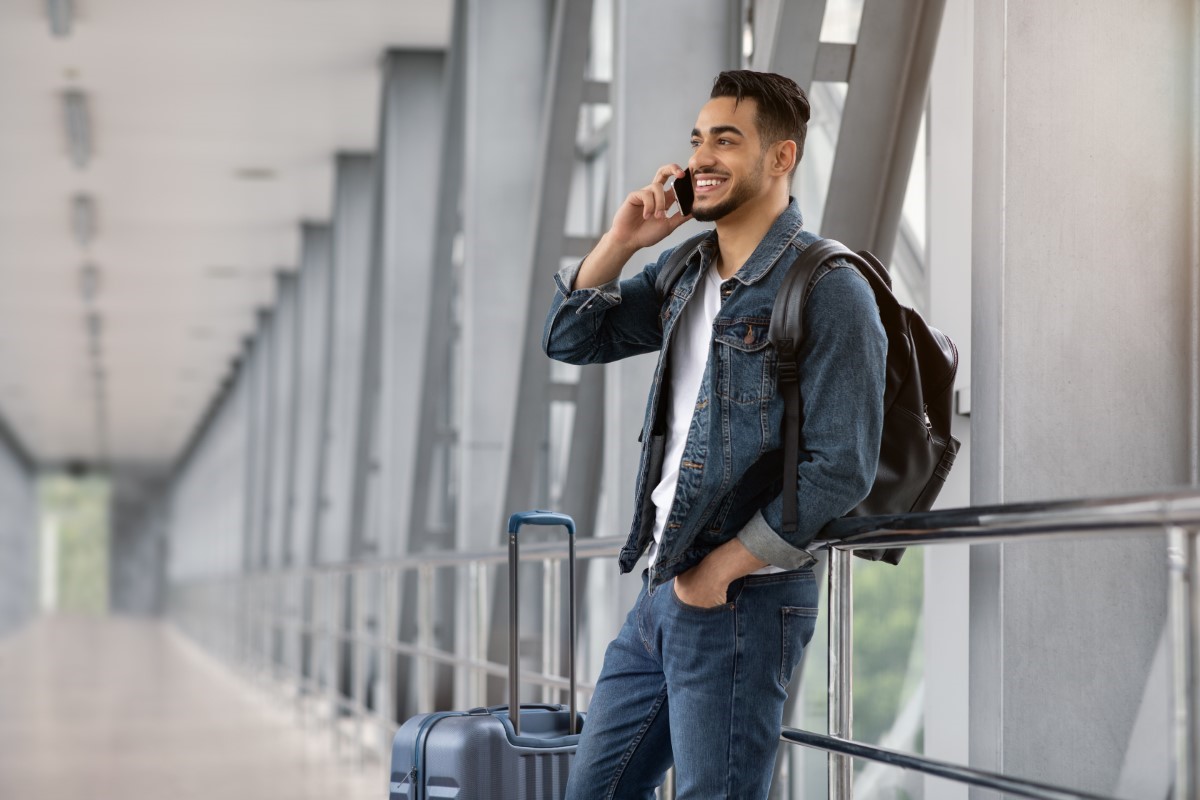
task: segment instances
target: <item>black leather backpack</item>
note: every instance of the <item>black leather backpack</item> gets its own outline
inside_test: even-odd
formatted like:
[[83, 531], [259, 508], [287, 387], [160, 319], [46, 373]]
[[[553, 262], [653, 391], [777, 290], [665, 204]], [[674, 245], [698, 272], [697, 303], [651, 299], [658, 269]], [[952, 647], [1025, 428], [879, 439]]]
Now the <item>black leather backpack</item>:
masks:
[[[915, 310], [901, 305], [892, 292], [890, 276], [882, 263], [868, 251], [853, 252], [836, 240], [822, 239], [810, 244], [791, 265], [775, 299], [768, 335], [779, 356], [779, 388], [785, 400], [783, 486], [795, 486], [800, 432], [800, 399], [796, 357], [802, 337], [803, 307], [812, 277], [820, 266], [833, 258], [847, 259], [866, 279], [874, 292], [888, 342], [883, 428], [878, 469], [870, 494], [845, 516], [869, 516], [930, 510], [952, 467], [960, 444], [951, 434], [953, 388], [959, 357], [952, 340], [927, 324]], [[664, 297], [707, 232], [680, 245], [659, 274], [656, 287]], [[783, 492], [783, 533], [796, 532], [798, 515], [796, 492]], [[904, 548], [854, 550], [856, 556], [899, 564]]]

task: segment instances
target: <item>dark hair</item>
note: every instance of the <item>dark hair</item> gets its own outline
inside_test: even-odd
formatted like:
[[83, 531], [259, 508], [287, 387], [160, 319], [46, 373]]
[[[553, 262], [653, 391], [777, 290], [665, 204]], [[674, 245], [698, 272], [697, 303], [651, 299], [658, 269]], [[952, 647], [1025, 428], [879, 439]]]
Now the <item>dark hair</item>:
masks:
[[810, 113], [810, 104], [805, 91], [794, 81], [779, 74], [746, 70], [734, 70], [720, 73], [714, 82], [710, 98], [732, 97], [739, 103], [748, 97], [757, 101], [756, 122], [764, 147], [778, 141], [790, 139], [797, 144], [797, 165], [802, 157]]

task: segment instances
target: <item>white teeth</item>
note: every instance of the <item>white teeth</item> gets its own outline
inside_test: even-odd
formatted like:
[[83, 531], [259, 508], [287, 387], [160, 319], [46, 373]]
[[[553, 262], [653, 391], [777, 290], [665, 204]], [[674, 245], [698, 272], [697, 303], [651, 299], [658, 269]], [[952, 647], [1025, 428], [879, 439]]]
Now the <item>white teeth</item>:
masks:
[[723, 180], [717, 179], [701, 179], [696, 182], [697, 187], [715, 186], [723, 182]]

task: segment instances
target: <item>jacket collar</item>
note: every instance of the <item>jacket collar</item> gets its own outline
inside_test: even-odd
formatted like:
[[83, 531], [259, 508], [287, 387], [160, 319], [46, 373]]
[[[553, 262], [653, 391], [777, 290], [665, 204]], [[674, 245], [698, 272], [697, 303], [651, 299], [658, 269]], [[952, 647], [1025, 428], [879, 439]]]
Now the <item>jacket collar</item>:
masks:
[[[733, 277], [744, 285], [754, 284], [767, 273], [797, 236], [804, 225], [795, 197], [789, 197], [789, 203], [776, 219], [749, 258]], [[711, 258], [716, 255], [718, 241], [715, 229], [701, 244], [704, 264], [711, 263]]]

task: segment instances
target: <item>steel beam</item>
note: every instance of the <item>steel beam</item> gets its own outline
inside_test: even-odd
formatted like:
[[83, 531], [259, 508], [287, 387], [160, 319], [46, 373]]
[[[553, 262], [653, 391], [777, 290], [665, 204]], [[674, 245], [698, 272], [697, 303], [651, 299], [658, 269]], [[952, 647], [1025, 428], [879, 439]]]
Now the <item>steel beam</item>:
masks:
[[[533, 212], [541, 152], [539, 146], [551, 16], [548, 0], [515, 0], [501, 4], [485, 0], [466, 0], [464, 188], [462, 198], [464, 258], [459, 309], [462, 328], [459, 347], [461, 385], [455, 393], [460, 399], [458, 489], [455, 513], [455, 532], [458, 549], [491, 548], [502, 538], [509, 457], [527, 323], [530, 266], [533, 258], [531, 235], [537, 220]], [[490, 654], [498, 657], [507, 649], [503, 616], [493, 621]], [[503, 609], [507, 583], [494, 582], [492, 607]], [[501, 697], [503, 682], [490, 680], [490, 697]]]
[[307, 224], [302, 227], [300, 281], [298, 294], [301, 334], [298, 344], [300, 362], [298, 423], [300, 434], [295, 455], [296, 467], [290, 492], [294, 537], [300, 563], [306, 565], [316, 563], [318, 551], [317, 526], [320, 512], [321, 466], [325, 459], [326, 437], [324, 428], [329, 396], [328, 366], [331, 349], [329, 331], [332, 296], [330, 290], [332, 267], [332, 233], [327, 225]]
[[530, 231], [534, 229], [540, 134], [550, 21], [547, 0], [520, 0], [501, 5], [487, 0], [467, 0], [465, 187], [463, 197], [464, 257], [461, 306], [462, 414], [460, 430], [461, 491], [456, 514], [459, 548], [491, 547], [500, 541], [506, 485], [502, 477], [508, 472], [510, 439], [515, 416], [522, 356], [526, 344], [529, 267], [533, 257]]
[[294, 438], [291, 434], [295, 400], [294, 373], [294, 355], [296, 348], [295, 307], [295, 276], [280, 272], [277, 276], [276, 297], [270, 331], [271, 355], [269, 370], [269, 393], [266, 419], [270, 465], [264, 488], [266, 508], [264, 515], [264, 566], [279, 567], [284, 563], [287, 515], [287, 494], [293, 462]]
[[329, 291], [331, 304], [330, 333], [332, 351], [325, 378], [330, 389], [328, 409], [322, 426], [327, 440], [326, 458], [321, 461], [320, 510], [317, 531], [317, 553], [321, 562], [332, 563], [356, 557], [362, 542], [353, 540], [350, 529], [356, 428], [364, 340], [374, 181], [373, 159], [370, 155], [344, 153], [337, 156], [332, 234], [333, 258]]
[[545, 318], [545, 299], [551, 288], [551, 278], [559, 270], [564, 251], [566, 216], [574, 164], [575, 143], [584, 91], [584, 71], [589, 45], [592, 16], [592, 0], [558, 2], [553, 27], [540, 136], [541, 151], [533, 204], [535, 224], [531, 249], [533, 257], [527, 266], [525, 280], [527, 294], [525, 324], [520, 341], [523, 351], [503, 504], [496, 510], [495, 519], [501, 520], [514, 511], [541, 506], [546, 498], [544, 486], [537, 485], [536, 477], [546, 473], [545, 456], [548, 446], [549, 363], [541, 349], [541, 334]]
[[[452, 550], [454, 546], [455, 511], [447, 469], [435, 474], [434, 463], [451, 464], [454, 439], [440, 434], [453, 428], [454, 390], [452, 372], [454, 363], [456, 271], [453, 246], [463, 227], [459, 210], [462, 199], [465, 101], [466, 0], [457, 0], [455, 7], [451, 45], [443, 71], [442, 134], [433, 247], [428, 264], [428, 309], [422, 361], [419, 365], [420, 383], [419, 407], [413, 439], [403, 438], [411, 431], [401, 426], [404, 420], [395, 415], [396, 435], [387, 437], [398, 464], [397, 484], [402, 490], [396, 496], [407, 499], [407, 508], [399, 504], [383, 515], [391, 530], [407, 530], [408, 541], [394, 540], [395, 552], [414, 551], [424, 543]], [[445, 522], [440, 538], [429, 528], [431, 516]], [[399, 364], [391, 374], [393, 380], [407, 379]], [[404, 290], [399, 279], [394, 286], [397, 298]], [[440, 477], [435, 503], [432, 487]], [[409, 441], [415, 441], [415, 447], [407, 447]], [[411, 487], [406, 497], [404, 487]]]
[[280, 369], [286, 369], [279, 379], [281, 401], [278, 406], [284, 418], [280, 423], [281, 436], [284, 440], [281, 455], [280, 481], [276, 496], [276, 515], [279, 520], [279, 563], [285, 568], [292, 566], [295, 559], [295, 507], [293, 495], [297, 471], [297, 455], [302, 432], [300, 423], [301, 369], [302, 364], [301, 344], [303, 337], [301, 310], [302, 294], [301, 277], [298, 272], [280, 277], [281, 307], [286, 311], [286, 325], [281, 318], [282, 340], [287, 355], [279, 359]]
[[[448, 167], [456, 175], [461, 163], [461, 134], [448, 127], [447, 104], [452, 101], [446, 86], [446, 56], [443, 52], [393, 50], [384, 59], [370, 284], [360, 408], [352, 534], [362, 540], [362, 552], [394, 556], [425, 547], [452, 547], [452, 543], [428, 541], [425, 523], [432, 469], [421, 453], [421, 440], [431, 441], [431, 432], [424, 429], [424, 415], [449, 406], [448, 372], [448, 342], [451, 328], [449, 248], [457, 228], [458, 186]], [[410, 715], [408, 659], [395, 655], [388, 694], [397, 705], [388, 712], [400, 720]], [[404, 575], [398, 577], [401, 609], [416, 607], [415, 584]], [[411, 640], [416, 636], [414, 615], [403, 613], [398, 616], [400, 640]], [[453, 230], [445, 237], [439, 219], [449, 205]], [[446, 240], [444, 263], [436, 261], [441, 240]], [[445, 626], [441, 634], [452, 642], [453, 626]], [[430, 354], [433, 341], [440, 344], [436, 357]]]
[[[841, 51], [830, 51], [821, 59], [820, 35], [827, 5], [826, 0], [783, 0], [772, 8], [762, 8], [762, 18], [755, 20], [755, 50], [753, 62], [755, 68], [778, 73], [791, 78], [807, 91], [818, 73], [819, 62], [822, 75], [830, 70], [830, 61], [836, 62]], [[775, 12], [775, 22], [771, 24], [771, 11]]]
[[[449, 268], [434, 261], [438, 239], [439, 205], [445, 192], [458, 201], [455, 187], [440, 185], [445, 172], [442, 160], [445, 119], [444, 75], [446, 56], [438, 51], [392, 51], [386, 56], [378, 152], [379, 175], [372, 296], [377, 298], [375, 316], [368, 321], [376, 327], [377, 345], [368, 344], [376, 360], [370, 378], [385, 414], [364, 403], [363, 416], [378, 423], [376, 439], [382, 447], [378, 453], [387, 489], [376, 500], [382, 520], [379, 554], [398, 555], [407, 552], [413, 530], [409, 523], [410, 508], [416, 499], [412, 492], [417, 473], [428, 475], [417, 457], [423, 403], [445, 405], [449, 399], [445, 386], [431, 386], [420, 379], [428, 362], [427, 345], [435, 328], [449, 328], [450, 321], [435, 297], [435, 284], [449, 284]], [[366, 507], [365, 483], [358, 487]], [[360, 444], [365, 462], [368, 441]]]
[[[731, 16], [723, 0], [674, 0], [651, 3], [620, 0], [616, 3], [612, 171], [609, 207], [615, 209], [630, 191], [648, 183], [660, 165], [671, 162], [684, 163], [689, 156], [688, 135], [719, 71], [736, 67], [739, 58], [729, 51]], [[627, 531], [633, 515], [632, 490], [640, 453], [638, 438], [656, 356], [630, 358], [606, 367], [604, 414], [605, 439], [603, 452], [605, 499], [600, 515], [606, 534]], [[700, 232], [705, 226], [694, 222], [681, 226], [671, 237], [653, 248], [638, 252], [625, 267], [624, 277], [631, 277], [664, 249]], [[662, 37], [663, 30], [673, 31], [670, 37]]]
[[263, 411], [268, 393], [268, 336], [270, 312], [264, 309], [258, 312], [255, 333], [247, 347], [246, 368], [247, 391], [245, 395], [246, 435], [245, 510], [243, 533], [243, 571], [252, 572], [261, 565], [265, 474], [264, 466], [269, 459], [269, 452], [264, 443], [266, 428], [263, 424]]
[[257, 471], [254, 484], [255, 526], [253, 533], [256, 541], [254, 558], [256, 568], [264, 571], [270, 568], [270, 532], [272, 524], [272, 488], [276, 459], [275, 446], [276, 433], [273, 418], [276, 393], [276, 373], [275, 366], [279, 335], [277, 331], [278, 314], [273, 310], [260, 312], [260, 323], [256, 346], [257, 355], [255, 367], [258, 390], [254, 403], [254, 416], [252, 422], [252, 435], [256, 437]]
[[889, 262], [897, 239], [905, 192], [926, 97], [933, 56], [946, 0], [866, 0], [844, 106], [828, 194], [822, 218], [822, 234], [874, 252]]

